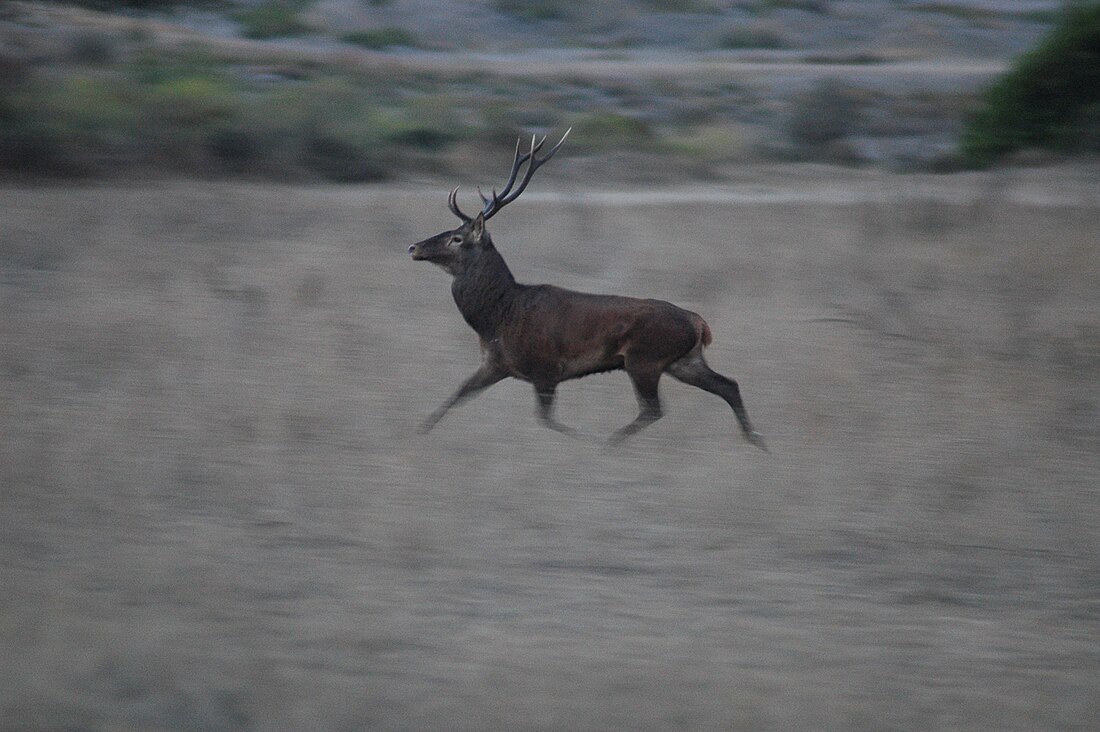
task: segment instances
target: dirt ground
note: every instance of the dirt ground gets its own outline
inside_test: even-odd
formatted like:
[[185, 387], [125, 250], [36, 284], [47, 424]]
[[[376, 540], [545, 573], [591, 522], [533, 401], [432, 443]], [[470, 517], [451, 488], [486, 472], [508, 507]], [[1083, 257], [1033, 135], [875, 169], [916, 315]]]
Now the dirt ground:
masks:
[[530, 386], [506, 381], [448, 415], [428, 437], [414, 429], [477, 365], [477, 342], [452, 305], [445, 273], [407, 258], [407, 244], [452, 226], [445, 185], [329, 188], [197, 183], [0, 189], [0, 730], [579, 729], [1083, 730], [1100, 728], [1100, 170], [1077, 166], [928, 178], [805, 166], [753, 170], [723, 187], [593, 190], [551, 176], [491, 223], [495, 240], [520, 280], [672, 300], [705, 316], [714, 332], [710, 364], [739, 380], [750, 413], [774, 452], [769, 456], [742, 442], [722, 400], [668, 379], [661, 383], [668, 416], [615, 451], [599, 441], [635, 415], [634, 395], [621, 372], [563, 384], [557, 416], [593, 439], [575, 441], [537, 425]]

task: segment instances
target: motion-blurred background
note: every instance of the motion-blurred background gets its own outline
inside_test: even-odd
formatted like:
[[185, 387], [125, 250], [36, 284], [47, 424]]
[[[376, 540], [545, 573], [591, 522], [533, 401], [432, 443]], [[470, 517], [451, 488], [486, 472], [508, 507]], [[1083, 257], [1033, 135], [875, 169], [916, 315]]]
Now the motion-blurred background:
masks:
[[[223, 0], [165, 1], [0, 3], [0, 658], [0, 730], [563, 729], [1093, 729], [1100, 725], [1100, 249], [1100, 4], [986, 0], [623, 0], [586, 4], [556, 0]], [[635, 415], [634, 397], [622, 373], [563, 384], [557, 416], [593, 439], [576, 441], [537, 426], [530, 386], [506, 381], [453, 412], [427, 437], [414, 429], [478, 364], [477, 341], [452, 305], [445, 273], [407, 258], [407, 244], [453, 226], [446, 191], [501, 185], [517, 135], [558, 133], [573, 126], [567, 145], [490, 229], [519, 280], [670, 300], [704, 315], [715, 334], [708, 361], [739, 381], [750, 413], [775, 453], [767, 456], [742, 442], [724, 402], [666, 378], [666, 417], [614, 452], [599, 441]]]

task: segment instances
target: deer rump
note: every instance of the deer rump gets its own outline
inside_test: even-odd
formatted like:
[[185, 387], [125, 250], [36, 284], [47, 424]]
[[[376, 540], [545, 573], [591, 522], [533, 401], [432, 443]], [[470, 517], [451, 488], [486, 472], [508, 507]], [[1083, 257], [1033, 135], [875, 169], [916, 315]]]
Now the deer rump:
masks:
[[636, 367], [663, 371], [670, 365], [711, 342], [710, 329], [699, 315], [665, 301], [612, 295], [582, 293], [550, 285], [527, 285], [517, 294], [511, 315], [494, 343], [484, 344], [491, 350], [495, 350], [509, 376], [540, 385], [550, 385], [592, 374]]

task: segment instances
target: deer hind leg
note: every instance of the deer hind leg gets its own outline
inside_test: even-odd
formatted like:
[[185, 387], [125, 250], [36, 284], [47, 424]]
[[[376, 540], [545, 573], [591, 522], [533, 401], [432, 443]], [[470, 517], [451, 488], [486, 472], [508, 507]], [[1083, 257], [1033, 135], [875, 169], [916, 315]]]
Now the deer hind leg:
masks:
[[700, 351], [696, 349], [687, 355], [669, 365], [667, 369], [669, 374], [681, 381], [722, 397], [732, 408], [743, 432], [745, 439], [766, 452], [768, 451], [762, 435], [753, 429], [740, 395], [738, 383], [712, 370], [705, 361]]
[[632, 363], [628, 357], [625, 368], [633, 383], [640, 407], [640, 413], [632, 422], [621, 428], [612, 435], [609, 441], [610, 445], [616, 445], [640, 430], [661, 418], [663, 414], [658, 392], [658, 383], [662, 372], [660, 368], [645, 364]]
[[482, 391], [505, 378], [508, 374], [493, 363], [487, 361], [461, 385], [458, 390], [425, 420], [419, 428], [419, 432], [423, 434], [429, 432], [444, 415], [450, 409], [458, 404], [475, 396]]
[[556, 384], [544, 384], [535, 384], [535, 390], [538, 404], [537, 415], [540, 421], [544, 426], [571, 437], [578, 437], [577, 431], [553, 419], [553, 409], [556, 392]]

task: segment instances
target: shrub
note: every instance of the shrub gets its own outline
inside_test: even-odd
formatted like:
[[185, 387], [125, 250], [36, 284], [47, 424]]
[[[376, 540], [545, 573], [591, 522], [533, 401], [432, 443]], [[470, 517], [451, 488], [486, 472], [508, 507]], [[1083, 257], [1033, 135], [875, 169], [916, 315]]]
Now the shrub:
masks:
[[570, 0], [495, 0], [493, 5], [498, 12], [526, 21], [559, 20], [567, 19], [572, 16], [572, 12], [576, 5]]
[[641, 142], [652, 140], [654, 134], [649, 124], [643, 120], [616, 113], [593, 113], [573, 123], [576, 133], [575, 138], [579, 144], [596, 149], [629, 148], [637, 146]]
[[17, 88], [0, 103], [0, 167], [28, 174], [79, 176], [94, 173], [102, 159], [129, 138], [135, 118], [127, 98], [109, 84], [93, 76], [76, 76], [46, 81], [31, 79]]
[[343, 41], [371, 49], [379, 50], [395, 46], [416, 46], [415, 36], [405, 29], [394, 27], [384, 27], [375, 29], [349, 32], [341, 37]]
[[203, 137], [207, 153], [228, 172], [242, 173], [251, 172], [258, 168], [270, 146], [269, 141], [262, 132], [249, 128], [227, 124], [213, 129]]
[[369, 136], [379, 142], [398, 145], [426, 152], [438, 152], [453, 142], [457, 136], [454, 124], [449, 122], [444, 112], [440, 112], [428, 107], [414, 105], [410, 108], [377, 110], [366, 116], [366, 123], [369, 127]]
[[1027, 147], [1037, 147], [1064, 151], [1081, 148], [1095, 134], [1100, 98], [1100, 5], [1080, 5], [1067, 8], [1060, 20], [1033, 51], [1026, 54], [986, 92], [981, 107], [968, 123], [959, 146], [965, 159], [973, 165], [986, 165], [1007, 153]]
[[796, 10], [825, 15], [830, 14], [829, 4], [827, 0], [761, 0], [758, 7], [764, 10]]
[[257, 39], [266, 39], [299, 35], [306, 33], [310, 28], [300, 17], [301, 3], [288, 0], [271, 0], [260, 5], [238, 12], [235, 17], [241, 25], [241, 32], [245, 37]]
[[671, 136], [664, 142], [671, 151], [700, 160], [718, 161], [750, 158], [761, 137], [760, 131], [748, 125], [734, 122], [722, 122], [698, 126]]
[[996, 17], [996, 12], [987, 8], [963, 6], [945, 2], [927, 2], [912, 6], [913, 10], [924, 12], [944, 15], [968, 22], [985, 21]]
[[65, 144], [63, 134], [42, 120], [36, 119], [21, 119], [16, 122], [0, 125], [0, 170], [10, 170], [21, 174], [40, 175], [79, 175], [84, 172], [72, 161]]
[[738, 26], [726, 30], [717, 37], [715, 44], [718, 48], [734, 50], [739, 49], [779, 49], [784, 48], [786, 44], [778, 33], [770, 29], [748, 26]]
[[178, 6], [206, 6], [217, 7], [225, 4], [227, 0], [54, 0], [71, 4], [104, 11], [126, 10], [153, 11], [168, 9]]
[[87, 66], [93, 66], [106, 65], [116, 60], [119, 55], [116, 40], [105, 33], [93, 31], [85, 31], [76, 34], [72, 40], [69, 55], [75, 63]]
[[386, 178], [386, 172], [368, 154], [367, 150], [355, 141], [343, 138], [333, 131], [316, 130], [305, 135], [301, 150], [300, 163], [307, 169], [327, 180], [343, 183], [370, 182]]
[[233, 90], [226, 84], [216, 79], [200, 76], [185, 76], [163, 82], [155, 86], [150, 96], [152, 109], [164, 123], [183, 126], [197, 126], [228, 117], [232, 112], [235, 105]]
[[648, 9], [657, 12], [692, 13], [704, 13], [709, 14], [718, 12], [720, 8], [718, 4], [709, 0], [642, 0], [641, 4]]
[[816, 148], [851, 135], [855, 130], [862, 118], [864, 101], [860, 91], [837, 80], [824, 80], [812, 89], [797, 98], [789, 123], [789, 132], [792, 142], [803, 149]]

